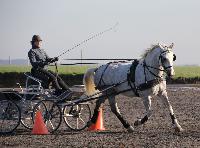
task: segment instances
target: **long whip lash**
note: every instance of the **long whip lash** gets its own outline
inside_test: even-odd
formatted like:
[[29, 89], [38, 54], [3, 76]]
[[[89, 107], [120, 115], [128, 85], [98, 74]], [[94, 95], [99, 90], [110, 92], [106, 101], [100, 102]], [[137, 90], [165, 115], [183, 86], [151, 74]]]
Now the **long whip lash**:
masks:
[[75, 48], [76, 48], [85, 43], [89, 41], [89, 40], [93, 40], [92, 39], [101, 35], [105, 33], [106, 32], [113, 30], [118, 24], [117, 22], [115, 25], [110, 28], [96, 34], [85, 40], [84, 40], [78, 44], [77, 44], [73, 47], [65, 51], [61, 54], [56, 57], [59, 57], [68, 52], [74, 49]]

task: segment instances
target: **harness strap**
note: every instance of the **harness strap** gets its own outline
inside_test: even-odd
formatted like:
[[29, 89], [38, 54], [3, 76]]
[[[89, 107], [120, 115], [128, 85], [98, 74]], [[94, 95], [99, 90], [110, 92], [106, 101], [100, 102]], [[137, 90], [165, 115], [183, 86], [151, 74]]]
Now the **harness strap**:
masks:
[[146, 62], [144, 60], [143, 65], [145, 78], [145, 83], [147, 83], [146, 72], [146, 67], [145, 69]]
[[130, 79], [130, 77], [126, 77], [128, 78], [127, 81], [128, 79], [128, 83], [131, 88], [130, 90], [132, 90], [135, 94], [135, 95], [139, 97], [139, 94], [135, 85], [135, 83], [132, 84], [134, 85], [133, 87]]
[[[155, 86], [161, 82], [162, 80], [163, 82], [163, 79], [152, 72], [151, 72], [146, 64], [145, 60], [143, 63], [144, 71], [145, 79], [145, 83], [141, 84], [140, 85], [136, 87], [135, 84], [135, 71], [137, 64], [136, 66], [134, 63], [134, 61], [131, 67], [134, 65], [135, 67], [134, 71], [134, 75], [132, 72], [132, 75], [134, 76], [134, 80], [132, 77], [131, 79], [131, 72], [128, 73], [127, 76], [128, 83], [131, 88], [131, 90], [136, 94], [134, 95], [139, 96], [138, 90], [141, 91], [148, 89]], [[146, 67], [148, 71], [157, 78], [149, 81], [147, 81], [146, 74]], [[138, 64], [140, 62], [136, 63]]]
[[[136, 88], [135, 83], [135, 72], [136, 68], [139, 63], [139, 61], [138, 60], [134, 60], [130, 68], [130, 70], [128, 74], [127, 73], [127, 78], [128, 84], [131, 88], [131, 89], [135, 94], [135, 95], [139, 97], [139, 94]], [[133, 82], [133, 87], [132, 85]]]
[[[104, 74], [108, 67], [111, 63], [110, 61], [109, 63], [107, 63], [106, 67], [103, 72], [100, 78], [98, 85], [97, 84], [96, 88], [100, 88], [101, 83], [102, 81], [104, 85], [105, 83], [103, 80], [103, 78]], [[98, 70], [97, 68], [96, 71]]]
[[106, 93], [106, 95], [102, 95], [97, 97], [89, 96], [87, 98], [76, 100], [78, 101], [73, 102], [73, 101], [66, 105], [69, 106], [73, 104], [76, 104], [89, 101], [97, 99], [101, 99], [106, 97], [107, 99], [108, 96], [117, 95], [121, 93], [127, 92], [132, 90], [130, 89], [126, 89], [128, 90], [123, 90], [119, 92], [116, 92]]
[[142, 91], [150, 88], [155, 86], [164, 80], [160, 79], [154, 79], [152, 80], [146, 82], [146, 83], [141, 84], [136, 88], [141, 91]]
[[149, 68], [149, 67], [152, 68], [153, 68], [160, 71], [164, 71], [165, 70], [161, 70], [161, 69], [150, 66], [147, 65], [145, 59], [143, 62], [144, 71], [145, 77], [145, 82], [147, 82], [146, 78], [146, 74], [145, 69], [147, 68], [148, 71], [154, 76], [158, 78], [162, 78], [161, 77], [152, 72]]

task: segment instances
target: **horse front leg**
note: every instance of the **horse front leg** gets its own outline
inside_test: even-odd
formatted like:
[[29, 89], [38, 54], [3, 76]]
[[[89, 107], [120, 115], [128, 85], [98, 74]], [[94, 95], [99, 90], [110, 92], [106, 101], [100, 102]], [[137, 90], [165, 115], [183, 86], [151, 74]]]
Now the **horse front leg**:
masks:
[[164, 92], [162, 92], [159, 96], [162, 100], [164, 107], [166, 107], [169, 111], [172, 122], [172, 125], [176, 132], [180, 132], [184, 130], [182, 128], [179, 124], [178, 121], [175, 116], [173, 109], [170, 103], [168, 98], [167, 93], [165, 90]]
[[147, 123], [147, 121], [150, 117], [152, 113], [151, 108], [151, 98], [153, 97], [149, 96], [146, 96], [148, 97], [143, 97], [143, 103], [145, 107], [146, 111], [146, 115], [141, 119], [136, 120], [134, 124], [134, 126], [138, 126], [144, 124], [146, 121]]
[[117, 117], [123, 125], [127, 130], [129, 132], [133, 132], [134, 130], [134, 129], [128, 122], [128, 120], [127, 122], [121, 114], [117, 105], [117, 103], [115, 99], [115, 96], [111, 96], [107, 99], [109, 100], [110, 107], [111, 105], [111, 110]]

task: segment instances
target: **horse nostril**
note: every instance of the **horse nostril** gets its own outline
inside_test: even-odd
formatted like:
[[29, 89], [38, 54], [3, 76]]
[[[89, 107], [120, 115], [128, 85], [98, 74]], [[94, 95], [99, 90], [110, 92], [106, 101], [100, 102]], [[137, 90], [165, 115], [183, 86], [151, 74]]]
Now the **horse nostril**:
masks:
[[168, 78], [169, 76], [171, 79], [174, 75], [174, 73], [170, 71], [167, 71]]
[[171, 70], [167, 70], [166, 72], [168, 77], [172, 77], [173, 76], [173, 72]]

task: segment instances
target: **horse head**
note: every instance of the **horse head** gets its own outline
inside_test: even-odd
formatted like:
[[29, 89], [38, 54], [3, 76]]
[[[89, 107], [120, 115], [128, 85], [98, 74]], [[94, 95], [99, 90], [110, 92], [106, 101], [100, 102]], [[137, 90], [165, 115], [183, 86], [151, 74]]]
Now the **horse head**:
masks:
[[161, 49], [161, 52], [159, 56], [160, 65], [162, 66], [169, 77], [171, 77], [175, 75], [174, 69], [173, 66], [173, 61], [177, 60], [176, 59], [176, 55], [173, 53], [172, 49], [174, 45], [174, 43], [173, 43], [169, 46], [164, 46], [160, 44], [159, 45]]

